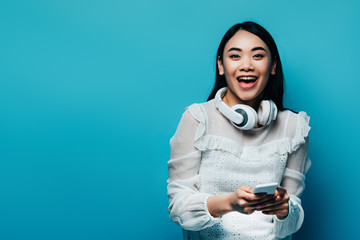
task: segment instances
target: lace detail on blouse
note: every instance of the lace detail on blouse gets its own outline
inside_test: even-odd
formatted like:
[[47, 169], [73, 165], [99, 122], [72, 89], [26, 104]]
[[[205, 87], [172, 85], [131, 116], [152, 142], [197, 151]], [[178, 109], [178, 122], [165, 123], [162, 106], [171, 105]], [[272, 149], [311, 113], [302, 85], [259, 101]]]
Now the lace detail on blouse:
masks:
[[[298, 122], [296, 128], [295, 135], [293, 138], [287, 137], [269, 142], [260, 146], [255, 146], [249, 147], [245, 150], [244, 155], [249, 156], [259, 156], [270, 155], [276, 152], [280, 154], [292, 153], [298, 149], [301, 144], [305, 143], [305, 139], [308, 135], [311, 128], [308, 124], [310, 119], [305, 112], [299, 112]], [[194, 146], [200, 150], [203, 151], [214, 149], [221, 150], [232, 153], [240, 157], [244, 148], [240, 145], [230, 139], [225, 138], [220, 136], [209, 135], [205, 135], [205, 131], [206, 127], [205, 122], [205, 117], [201, 110], [199, 105], [192, 105], [187, 108], [195, 118], [199, 121], [199, 125], [196, 131], [194, 138]]]
[[[169, 209], [171, 219], [181, 225], [184, 230], [184, 239], [279, 239], [290, 235], [299, 229], [303, 221], [303, 210], [301, 206], [300, 196], [304, 189], [305, 174], [311, 164], [307, 156], [307, 140], [309, 129], [309, 118], [305, 112], [295, 114], [289, 111], [279, 112], [277, 120], [270, 125], [259, 130], [242, 132], [231, 126], [228, 120], [224, 118], [213, 105], [213, 100], [202, 104], [194, 104], [187, 107], [175, 135], [171, 140], [171, 150], [181, 153], [178, 148], [194, 149], [198, 157], [191, 160], [186, 156], [176, 155], [168, 161], [169, 169], [168, 194], [170, 202]], [[248, 215], [237, 212], [232, 212], [214, 219], [207, 210], [206, 201], [208, 197], [231, 192], [244, 185], [253, 187], [258, 184], [276, 181], [287, 189], [290, 196], [289, 216], [283, 220], [279, 220], [273, 215], [265, 215], [258, 211]], [[186, 144], [180, 139], [189, 139], [187, 134], [192, 134], [194, 140]], [[196, 120], [196, 124], [190, 122], [191, 117]]]

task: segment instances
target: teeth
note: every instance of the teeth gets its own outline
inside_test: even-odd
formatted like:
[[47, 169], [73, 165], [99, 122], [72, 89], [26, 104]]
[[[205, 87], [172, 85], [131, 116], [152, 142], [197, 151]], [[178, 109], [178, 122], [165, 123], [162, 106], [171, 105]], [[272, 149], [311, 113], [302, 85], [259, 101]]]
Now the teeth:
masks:
[[239, 77], [236, 79], [240, 82], [242, 82], [242, 81], [247, 83], [254, 82], [257, 80], [257, 77]]
[[237, 79], [242, 80], [248, 81], [255, 80], [257, 79], [257, 77], [240, 77]]

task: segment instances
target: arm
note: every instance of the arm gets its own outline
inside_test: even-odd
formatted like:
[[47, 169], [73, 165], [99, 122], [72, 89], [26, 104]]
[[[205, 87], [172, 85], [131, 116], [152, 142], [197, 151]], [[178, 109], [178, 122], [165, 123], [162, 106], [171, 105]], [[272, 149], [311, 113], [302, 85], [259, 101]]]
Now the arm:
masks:
[[289, 211], [288, 216], [284, 219], [280, 219], [277, 217], [275, 217], [275, 231], [277, 236], [282, 237], [292, 234], [299, 230], [303, 222], [304, 218], [304, 211], [301, 205], [301, 196], [305, 188], [305, 175], [309, 168], [311, 164], [311, 162], [307, 155], [308, 147], [308, 137], [305, 138], [305, 143], [300, 146], [296, 151], [290, 154], [288, 160], [287, 164], [281, 185], [287, 190], [287, 193], [290, 198], [289, 201]]
[[194, 147], [194, 142], [200, 135], [204, 133], [204, 119], [201, 118], [201, 112], [196, 112], [187, 110], [183, 115], [175, 134], [170, 141], [171, 153], [168, 163], [169, 177], [167, 191], [168, 189], [169, 207], [168, 208], [171, 220], [178, 224], [184, 229], [197, 231], [212, 226], [220, 220], [210, 215], [207, 208], [207, 198], [211, 196], [210, 194], [202, 193], [199, 190], [199, 178], [198, 173], [200, 165], [201, 155], [201, 151]]
[[185, 229], [196, 231], [209, 227], [220, 221], [219, 217], [231, 211], [237, 211], [246, 214], [250, 214], [254, 212], [259, 203], [270, 199], [271, 196], [252, 194], [252, 188], [243, 186], [233, 192], [217, 196], [213, 196], [210, 194], [199, 192], [199, 178], [198, 173], [200, 166], [201, 156], [201, 152], [194, 147], [194, 142], [205, 133], [204, 119], [195, 108], [190, 111], [186, 111], [183, 115], [177, 130], [174, 136], [170, 141], [171, 151], [170, 161], [168, 163], [169, 174], [168, 185], [169, 211], [171, 220], [175, 222]]
[[[292, 115], [293, 120], [289, 121], [289, 126], [288, 137], [291, 137], [288, 151], [289, 153], [287, 162], [281, 185], [276, 192], [277, 198], [262, 205], [261, 211], [265, 214], [274, 215], [275, 231], [275, 235], [278, 237], [283, 238], [296, 232], [302, 225], [304, 218], [304, 212], [302, 207], [300, 198], [305, 188], [305, 175], [309, 168], [310, 168], [311, 162], [308, 156], [308, 143], [309, 145], [308, 133], [310, 129], [309, 124], [309, 118], [304, 112], [300, 112], [299, 115]], [[293, 118], [297, 117], [297, 120]]]

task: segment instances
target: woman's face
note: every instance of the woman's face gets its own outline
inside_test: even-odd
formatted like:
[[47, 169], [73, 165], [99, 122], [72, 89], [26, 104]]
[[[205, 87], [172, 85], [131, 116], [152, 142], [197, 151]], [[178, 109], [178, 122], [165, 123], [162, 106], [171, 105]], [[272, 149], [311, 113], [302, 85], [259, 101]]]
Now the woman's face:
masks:
[[225, 75], [226, 81], [228, 86], [228, 90], [224, 99], [224, 100], [228, 105], [232, 106], [236, 104], [243, 104], [254, 105], [257, 99], [263, 91], [268, 81], [270, 74], [275, 74], [276, 61], [271, 65], [271, 54], [269, 49], [265, 43], [257, 36], [245, 30], [240, 30], [226, 43], [223, 54], [223, 62], [219, 58], [217, 62], [220, 75]]

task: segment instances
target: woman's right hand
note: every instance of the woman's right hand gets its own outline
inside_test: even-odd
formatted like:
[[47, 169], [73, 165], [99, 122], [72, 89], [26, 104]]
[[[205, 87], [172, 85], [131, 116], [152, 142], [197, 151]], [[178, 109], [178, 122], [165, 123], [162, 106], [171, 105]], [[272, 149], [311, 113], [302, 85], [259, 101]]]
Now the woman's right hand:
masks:
[[265, 202], [274, 198], [274, 196], [272, 195], [268, 195], [264, 193], [258, 194], [252, 194], [253, 188], [244, 185], [233, 192], [229, 194], [229, 198], [231, 207], [233, 211], [237, 211], [244, 214], [252, 214], [255, 210], [259, 210], [261, 203]]
[[230, 212], [235, 211], [245, 214], [252, 214], [255, 210], [259, 210], [261, 206], [260, 204], [274, 198], [274, 195], [267, 195], [263, 193], [261, 194], [252, 194], [253, 188], [246, 186], [242, 186], [233, 192], [221, 195], [212, 196], [207, 199], [207, 205], [209, 213], [214, 217], [218, 217]]

